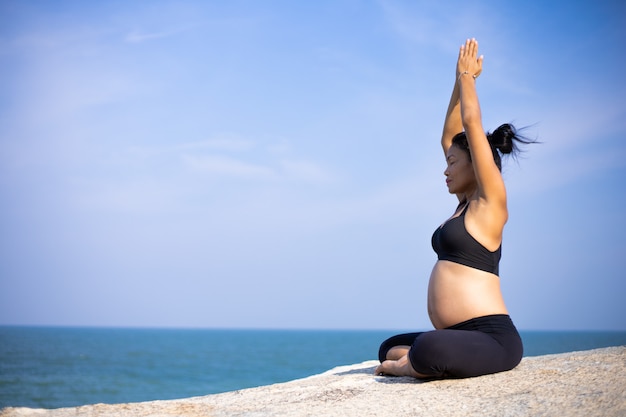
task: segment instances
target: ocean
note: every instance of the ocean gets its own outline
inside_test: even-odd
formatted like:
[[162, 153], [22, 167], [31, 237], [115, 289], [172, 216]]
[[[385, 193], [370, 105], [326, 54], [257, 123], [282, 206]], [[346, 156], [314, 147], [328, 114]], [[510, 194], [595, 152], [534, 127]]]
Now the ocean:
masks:
[[[31, 327], [0, 326], [0, 407], [17, 406], [40, 408], [58, 408], [100, 403], [121, 403], [193, 397], [283, 382], [320, 373], [335, 367], [376, 359], [379, 343], [399, 331], [252, 330], [89, 328]], [[532, 356], [622, 345], [626, 345], [626, 332], [541, 332], [521, 331], [526, 356]]]

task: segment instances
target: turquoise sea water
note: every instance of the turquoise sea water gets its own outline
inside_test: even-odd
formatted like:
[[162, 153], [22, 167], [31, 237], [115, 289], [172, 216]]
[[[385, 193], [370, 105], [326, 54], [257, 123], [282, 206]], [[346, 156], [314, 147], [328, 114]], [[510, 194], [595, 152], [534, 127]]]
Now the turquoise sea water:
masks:
[[[55, 408], [98, 403], [120, 403], [192, 397], [282, 382], [323, 372], [336, 366], [376, 359], [380, 342], [398, 331], [227, 330], [67, 328], [45, 327], [0, 327], [0, 407], [19, 406], [42, 408]], [[626, 332], [522, 332], [526, 356], [565, 352], [626, 344]]]

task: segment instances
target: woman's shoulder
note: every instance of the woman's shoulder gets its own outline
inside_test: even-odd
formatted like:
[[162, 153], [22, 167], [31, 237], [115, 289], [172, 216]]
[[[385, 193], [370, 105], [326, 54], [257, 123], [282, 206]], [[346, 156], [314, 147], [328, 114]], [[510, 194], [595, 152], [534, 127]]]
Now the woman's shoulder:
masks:
[[465, 216], [465, 227], [468, 233], [484, 246], [494, 251], [501, 243], [503, 230], [505, 225], [508, 220], [508, 210], [506, 205], [494, 204], [481, 198], [477, 198], [469, 201], [464, 212]]

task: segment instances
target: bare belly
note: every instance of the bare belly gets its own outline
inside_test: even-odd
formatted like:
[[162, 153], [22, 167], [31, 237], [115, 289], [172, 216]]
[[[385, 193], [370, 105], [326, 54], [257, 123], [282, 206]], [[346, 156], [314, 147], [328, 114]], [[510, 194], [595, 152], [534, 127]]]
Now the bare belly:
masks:
[[438, 261], [433, 268], [430, 278], [428, 290], [428, 312], [433, 326], [438, 329], [447, 327], [477, 317], [493, 314], [508, 314], [500, 289], [500, 279], [496, 275], [459, 264], [448, 261]]

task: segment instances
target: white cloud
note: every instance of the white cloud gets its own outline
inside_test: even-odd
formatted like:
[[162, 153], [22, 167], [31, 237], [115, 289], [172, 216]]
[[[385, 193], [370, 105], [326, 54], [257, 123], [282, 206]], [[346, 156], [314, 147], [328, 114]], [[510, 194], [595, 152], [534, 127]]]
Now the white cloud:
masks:
[[626, 160], [626, 146], [616, 140], [622, 133], [626, 127], [623, 108], [616, 104], [612, 97], [593, 92], [579, 91], [570, 91], [562, 93], [557, 105], [552, 101], [539, 96], [537, 106], [520, 107], [512, 112], [520, 116], [526, 121], [536, 121], [536, 125], [531, 125], [526, 133], [533, 139], [538, 139], [539, 144], [526, 146], [518, 167], [510, 163], [512, 172], [505, 170], [505, 177], [510, 177], [512, 183], [522, 191], [530, 193], [539, 193], [563, 187], [581, 180], [615, 168], [623, 167]]
[[305, 182], [322, 184], [331, 182], [334, 177], [329, 171], [314, 163], [302, 160], [282, 160], [280, 163], [282, 169], [281, 171], [286, 178], [291, 179], [300, 180]]
[[129, 43], [142, 43], [148, 41], [165, 38], [180, 34], [187, 29], [175, 29], [171, 30], [156, 32], [143, 32], [138, 30], [134, 30], [129, 33], [125, 36], [125, 41]]
[[[517, 192], [522, 192], [526, 194], [536, 194], [573, 184], [586, 178], [591, 178], [599, 172], [625, 166], [626, 156], [626, 148], [620, 149], [601, 149], [590, 151], [577, 151], [573, 152], [562, 149], [559, 154], [558, 146], [549, 151], [543, 151], [539, 148], [533, 147], [529, 154], [535, 152], [535, 156], [530, 156], [525, 160], [520, 160], [520, 168], [515, 167], [510, 176], [505, 173], [505, 177], [510, 185], [515, 188]], [[541, 147], [545, 145], [540, 144], [535, 146]]]
[[396, 33], [402, 37], [412, 42], [420, 43], [424, 44], [432, 42], [432, 34], [443, 22], [436, 22], [431, 15], [427, 18], [411, 12], [405, 7], [401, 7], [397, 2], [389, 1], [381, 1], [380, 4], [388, 21]]
[[229, 134], [225, 135], [219, 135], [211, 139], [185, 142], [178, 144], [135, 145], [128, 147], [129, 154], [138, 156], [143, 158], [169, 154], [174, 155], [194, 153], [206, 151], [243, 152], [250, 151], [256, 146], [253, 141], [240, 138], [235, 135]]
[[25, 124], [52, 123], [56, 125], [69, 120], [75, 125], [81, 111], [105, 104], [121, 103], [145, 90], [145, 84], [125, 68], [117, 65], [114, 59], [104, 58], [95, 52], [85, 53], [74, 51], [75, 45], [61, 45], [53, 50], [40, 53], [28, 54], [28, 59], [32, 64], [13, 78], [11, 92], [13, 93], [11, 110], [18, 118], [23, 115], [23, 120], [18, 120]]
[[239, 152], [248, 151], [255, 147], [255, 143], [249, 140], [239, 138], [233, 135], [223, 135], [216, 138], [186, 143], [181, 145], [177, 148], [186, 150], [199, 149], [214, 149], [235, 152]]
[[453, 4], [446, 2], [403, 2], [387, 0], [381, 0], [379, 3], [390, 26], [400, 37], [412, 43], [429, 46], [434, 45], [447, 52], [458, 51], [461, 42], [468, 36], [478, 36], [488, 30], [487, 23], [491, 14], [478, 4], [472, 3], [470, 7], [464, 8], [462, 4]]
[[134, 213], [143, 215], [176, 211], [180, 210], [181, 197], [183, 190], [170, 182], [166, 182], [155, 178], [130, 178], [120, 181], [116, 181], [110, 178], [101, 179], [76, 179], [72, 181], [73, 191], [70, 202], [80, 211], [85, 210], [99, 214], [106, 213]]
[[253, 179], [273, 179], [277, 178], [277, 174], [272, 168], [258, 164], [249, 163], [241, 160], [222, 155], [196, 155], [186, 154], [182, 156], [183, 163], [194, 172], [222, 176]]
[[229, 178], [236, 178], [260, 181], [273, 181], [295, 183], [322, 184], [329, 184], [335, 180], [336, 176], [327, 169], [313, 162], [304, 160], [284, 159], [277, 161], [269, 161], [264, 164], [249, 161], [243, 158], [235, 158], [221, 154], [194, 154], [186, 153], [181, 156], [184, 165], [194, 173], [207, 174], [220, 178], [225, 181]]

